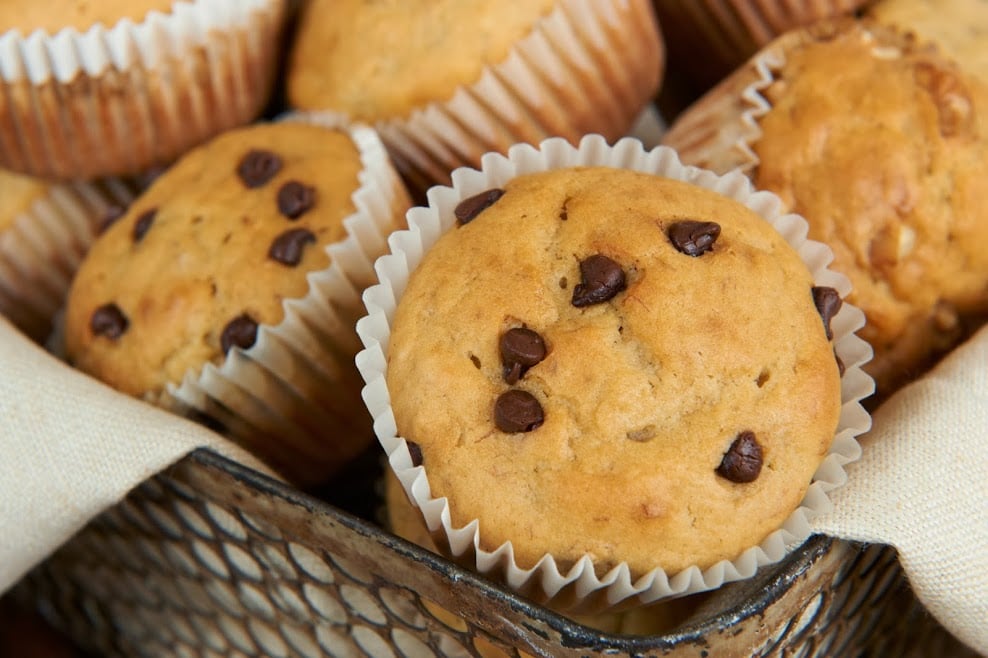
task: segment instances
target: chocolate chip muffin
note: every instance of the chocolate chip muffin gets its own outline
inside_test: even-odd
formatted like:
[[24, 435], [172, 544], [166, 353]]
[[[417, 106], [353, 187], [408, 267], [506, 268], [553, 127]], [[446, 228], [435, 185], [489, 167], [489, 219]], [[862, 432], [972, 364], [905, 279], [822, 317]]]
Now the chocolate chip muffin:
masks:
[[554, 0], [500, 3], [483, 0], [408, 0], [367, 3], [356, 0], [313, 0], [305, 5], [288, 67], [287, 91], [291, 106], [304, 110], [329, 110], [376, 126], [403, 173], [419, 187], [448, 182], [450, 171], [465, 164], [478, 165], [482, 154], [491, 151], [505, 152], [515, 142], [535, 143], [550, 135], [560, 135], [574, 142], [586, 133], [601, 133], [613, 140], [629, 132], [636, 117], [657, 91], [663, 68], [662, 42], [650, 0], [633, 0], [629, 2]]
[[107, 214], [119, 212], [132, 198], [132, 187], [120, 180], [108, 180], [91, 183], [58, 184], [0, 169], [0, 312], [21, 330], [36, 341], [43, 341], [51, 330], [53, 317], [63, 304], [74, 272]]
[[[854, 287], [849, 300], [866, 312], [867, 324], [859, 334], [874, 346], [875, 358], [866, 368], [877, 379], [877, 402], [922, 373], [988, 315], [988, 253], [980, 247], [988, 237], [988, 209], [983, 202], [982, 182], [988, 174], [988, 88], [928, 45], [898, 31], [872, 23], [843, 22], [787, 35], [691, 110], [676, 123], [663, 141], [679, 150], [685, 162], [722, 171], [738, 166], [746, 167], [756, 186], [778, 193], [787, 207], [808, 219], [810, 237], [828, 244], [835, 253], [834, 267], [848, 275]], [[760, 89], [765, 106], [750, 102]], [[769, 64], [757, 70], [756, 61]]]
[[510, 541], [516, 563], [527, 570], [549, 553], [565, 568], [588, 555], [599, 572], [627, 563], [633, 579], [659, 567], [672, 574], [694, 565], [704, 568], [738, 556], [781, 526], [799, 504], [835, 436], [841, 409], [841, 373], [831, 340], [830, 320], [842, 302], [835, 289], [818, 285], [795, 249], [764, 218], [737, 201], [691, 184], [627, 170], [592, 167], [523, 175], [462, 201], [455, 207], [456, 226], [442, 235], [413, 272], [395, 310], [387, 351], [386, 380], [398, 436], [408, 440], [413, 462], [421, 462], [434, 498], [447, 497], [454, 528], [479, 519], [480, 548], [490, 551]]
[[0, 166], [26, 174], [63, 179], [90, 179], [103, 176], [136, 175], [152, 167], [169, 163], [187, 150], [222, 131], [252, 121], [266, 104], [280, 50], [287, 0], [245, 0], [218, 7], [211, 0], [55, 1], [42, 3], [0, 2], [0, 143]]
[[[358, 343], [352, 327], [360, 308], [359, 291], [371, 276], [369, 263], [383, 246], [382, 236], [397, 226], [408, 201], [371, 130], [352, 132], [299, 123], [258, 124], [225, 134], [189, 153], [156, 180], [96, 242], [74, 280], [66, 311], [66, 354], [74, 365], [126, 393], [173, 407], [180, 402], [214, 418], [291, 478], [305, 483], [321, 478], [367, 444], [367, 425], [359, 408], [359, 382], [351, 363]], [[376, 195], [375, 208], [367, 208], [367, 195]], [[354, 232], [375, 238], [362, 244]]]

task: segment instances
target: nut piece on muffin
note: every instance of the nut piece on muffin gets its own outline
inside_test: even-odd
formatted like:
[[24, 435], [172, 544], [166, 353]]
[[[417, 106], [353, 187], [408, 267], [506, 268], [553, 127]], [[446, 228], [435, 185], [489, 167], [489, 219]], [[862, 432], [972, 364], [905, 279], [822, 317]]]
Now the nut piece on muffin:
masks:
[[[988, 174], [988, 87], [930, 46], [884, 25], [847, 22], [819, 26], [785, 36], [684, 114], [663, 140], [679, 150], [685, 162], [724, 171], [737, 165], [747, 169], [756, 186], [777, 193], [789, 209], [807, 218], [810, 236], [834, 249], [834, 268], [848, 275], [854, 287], [848, 300], [864, 310], [868, 323], [859, 333], [874, 347], [875, 358], [865, 369], [876, 378], [878, 401], [921, 373], [988, 314], [988, 253], [980, 246], [988, 237], [988, 207], [984, 204], [983, 182]], [[763, 108], [750, 101], [758, 91], [767, 103]]]
[[[359, 345], [352, 326], [360, 310], [359, 292], [369, 277], [366, 266], [377, 254], [351, 237], [355, 219], [365, 222], [361, 229], [383, 235], [397, 227], [408, 203], [378, 141], [359, 145], [352, 132], [293, 122], [257, 125], [226, 133], [189, 153], [156, 180], [96, 242], [74, 280], [67, 306], [65, 331], [66, 355], [73, 364], [123, 392], [171, 407], [187, 406], [214, 418], [259, 455], [298, 483], [319, 481], [365, 446], [369, 437], [359, 399], [359, 382], [351, 361]], [[375, 190], [379, 218], [356, 206], [358, 193], [379, 179], [384, 182]], [[361, 140], [374, 133], [362, 128]], [[383, 238], [371, 249], [383, 249]]]
[[217, 7], [213, 0], [169, 0], [105, 1], [56, 0], [42, 3], [6, 2], [0, 4], [0, 167], [47, 178], [82, 179], [112, 175], [135, 175], [154, 166], [171, 162], [185, 151], [224, 130], [247, 123], [257, 116], [267, 101], [277, 63], [287, 0], [244, 0]]
[[388, 345], [386, 379], [397, 430], [427, 474], [432, 498], [448, 497], [454, 528], [479, 519], [481, 548], [490, 551], [510, 540], [518, 566], [529, 569], [547, 553], [566, 566], [588, 555], [601, 570], [626, 562], [634, 578], [660, 566], [670, 574], [735, 558], [780, 527], [799, 505], [834, 438], [841, 412], [841, 374], [828, 327], [841, 302], [836, 290], [816, 285], [806, 263], [769, 222], [737, 201], [691, 184], [627, 170], [591, 167], [522, 175], [457, 205], [456, 222], [424, 255], [397, 304]]
[[304, 110], [328, 110], [375, 125], [403, 173], [418, 187], [449, 182], [449, 172], [461, 165], [478, 165], [482, 154], [489, 151], [505, 152], [515, 142], [535, 143], [553, 134], [575, 142], [586, 133], [600, 133], [613, 140], [629, 132], [637, 116], [657, 91], [663, 68], [663, 48], [651, 3], [647, 0], [625, 2], [556, 0], [497, 2], [486, 0], [409, 0], [366, 3], [353, 0], [311, 0], [303, 11], [287, 75], [287, 93], [293, 107]]

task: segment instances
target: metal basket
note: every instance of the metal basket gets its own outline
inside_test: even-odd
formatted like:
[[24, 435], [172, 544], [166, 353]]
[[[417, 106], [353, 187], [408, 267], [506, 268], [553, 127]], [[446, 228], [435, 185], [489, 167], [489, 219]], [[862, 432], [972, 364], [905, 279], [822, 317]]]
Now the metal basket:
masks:
[[670, 634], [649, 636], [610, 635], [582, 626], [384, 531], [380, 527], [204, 450], [200, 450], [132, 492], [127, 499], [99, 517], [18, 585], [15, 596], [41, 613], [82, 647], [107, 656], [355, 656], [419, 658], [425, 656], [629, 656], [973, 656], [928, 616], [908, 587], [892, 549], [813, 537], [779, 566], [764, 570], [754, 579], [725, 586], [710, 596]]

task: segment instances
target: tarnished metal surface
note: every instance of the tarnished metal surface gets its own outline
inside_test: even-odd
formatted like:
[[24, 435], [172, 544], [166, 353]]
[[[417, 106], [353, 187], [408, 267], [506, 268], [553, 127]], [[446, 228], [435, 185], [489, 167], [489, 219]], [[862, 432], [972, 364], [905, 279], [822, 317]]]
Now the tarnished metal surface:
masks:
[[621, 636], [597, 632], [528, 602], [375, 526], [207, 452], [199, 452], [137, 489], [126, 500], [96, 520], [20, 584], [17, 595], [86, 648], [107, 656], [356, 656], [416, 658], [434, 656], [631, 656], [962, 656], [971, 655], [925, 614], [906, 584], [890, 548], [864, 547], [816, 536], [780, 566], [707, 596], [686, 620], [665, 635]]

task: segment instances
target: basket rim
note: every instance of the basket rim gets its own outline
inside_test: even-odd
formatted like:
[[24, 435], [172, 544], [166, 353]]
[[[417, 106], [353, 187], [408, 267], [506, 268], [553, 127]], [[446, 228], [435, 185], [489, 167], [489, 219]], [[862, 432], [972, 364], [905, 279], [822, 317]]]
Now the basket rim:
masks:
[[674, 632], [654, 635], [631, 635], [603, 632], [581, 624], [547, 608], [534, 603], [477, 573], [395, 535], [379, 525], [339, 508], [291, 486], [223, 456], [207, 448], [199, 448], [183, 459], [208, 469], [218, 470], [256, 491], [329, 518], [335, 523], [425, 566], [450, 584], [470, 589], [483, 598], [502, 606], [506, 606], [547, 627], [558, 634], [562, 646], [575, 649], [619, 651], [633, 654], [644, 651], [669, 649], [686, 644], [703, 644], [711, 633], [722, 632], [764, 612], [775, 603], [839, 540], [823, 535], [813, 535], [780, 563], [765, 568], [765, 576], [758, 579], [757, 596], [746, 598], [711, 617], [688, 622]]

